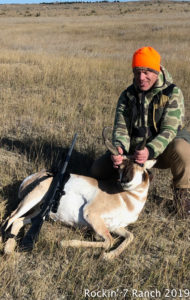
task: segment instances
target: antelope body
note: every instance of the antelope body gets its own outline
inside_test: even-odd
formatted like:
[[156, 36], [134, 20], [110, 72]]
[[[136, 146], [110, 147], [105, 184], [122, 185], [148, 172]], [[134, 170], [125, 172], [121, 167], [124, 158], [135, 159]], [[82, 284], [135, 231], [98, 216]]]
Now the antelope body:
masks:
[[[129, 244], [133, 239], [133, 234], [126, 230], [126, 226], [136, 221], [146, 202], [150, 181], [147, 169], [147, 163], [149, 169], [155, 162], [149, 161], [142, 167], [126, 158], [120, 168], [120, 182], [112, 180], [97, 180], [93, 178], [75, 174], [70, 174], [70, 177], [66, 183], [64, 188], [65, 194], [61, 197], [57, 213], [50, 212], [50, 216], [53, 220], [57, 220], [61, 221], [65, 224], [73, 226], [86, 226], [92, 228], [97, 235], [101, 237], [104, 241], [96, 241], [92, 242], [75, 240], [61, 241], [61, 246], [66, 247], [70, 246], [75, 247], [100, 247], [105, 249], [109, 249], [114, 245], [114, 240], [110, 233], [114, 233], [125, 238], [123, 242], [115, 249], [108, 252], [104, 252], [104, 259], [112, 259], [118, 256]], [[15, 238], [22, 226], [31, 222], [31, 218], [37, 215], [40, 211], [41, 200], [51, 184], [53, 177], [45, 171], [31, 175], [24, 180], [21, 185], [19, 191], [19, 196], [22, 200], [17, 208], [7, 220], [6, 232], [9, 228], [11, 235], [6, 242], [4, 250], [5, 253], [10, 253], [14, 251], [16, 244]]]

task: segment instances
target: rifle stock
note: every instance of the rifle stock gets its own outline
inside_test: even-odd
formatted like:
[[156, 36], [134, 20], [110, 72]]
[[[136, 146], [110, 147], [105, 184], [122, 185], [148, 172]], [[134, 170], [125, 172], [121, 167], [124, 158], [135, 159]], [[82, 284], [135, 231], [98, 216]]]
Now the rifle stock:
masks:
[[25, 236], [24, 237], [21, 244], [21, 250], [24, 251], [32, 251], [34, 247], [36, 241], [37, 241], [44, 219], [40, 216], [37, 217], [33, 218], [32, 225]]
[[60, 170], [53, 179], [51, 184], [47, 192], [41, 200], [43, 204], [42, 208], [39, 214], [33, 218], [32, 219], [32, 224], [30, 228], [24, 237], [21, 244], [21, 250], [24, 251], [30, 251], [32, 250], [39, 235], [43, 222], [48, 215], [54, 205], [55, 197], [57, 191], [61, 189], [62, 190], [64, 186], [63, 185], [67, 167], [76, 141], [77, 135], [76, 133], [73, 139], [72, 144], [69, 150], [64, 164], [61, 168]]

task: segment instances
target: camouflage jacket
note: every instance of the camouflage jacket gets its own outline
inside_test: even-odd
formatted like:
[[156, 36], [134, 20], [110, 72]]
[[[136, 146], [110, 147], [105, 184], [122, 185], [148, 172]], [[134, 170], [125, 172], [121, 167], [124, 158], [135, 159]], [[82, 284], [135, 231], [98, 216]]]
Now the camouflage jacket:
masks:
[[[176, 85], [171, 85], [173, 81], [171, 76], [165, 68], [161, 66], [161, 70], [158, 76], [158, 79], [153, 88], [146, 92], [142, 92], [138, 90], [134, 83], [122, 92], [117, 105], [113, 133], [113, 144], [116, 146], [121, 146], [125, 152], [133, 154], [137, 146], [142, 142], [145, 131], [148, 127], [148, 138], [146, 146], [149, 150], [149, 159], [158, 157], [165, 149], [168, 145], [176, 136], [183, 126], [184, 120], [184, 99], [181, 91]], [[165, 96], [165, 91], [170, 88], [169, 95]]]

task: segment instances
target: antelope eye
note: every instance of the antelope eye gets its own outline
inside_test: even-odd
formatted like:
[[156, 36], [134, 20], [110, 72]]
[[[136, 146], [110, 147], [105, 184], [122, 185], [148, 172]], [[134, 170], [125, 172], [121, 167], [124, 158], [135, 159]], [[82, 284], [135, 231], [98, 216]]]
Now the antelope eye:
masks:
[[126, 183], [130, 182], [130, 180], [131, 182], [134, 176], [133, 167], [126, 167], [123, 172], [121, 180], [121, 182]]

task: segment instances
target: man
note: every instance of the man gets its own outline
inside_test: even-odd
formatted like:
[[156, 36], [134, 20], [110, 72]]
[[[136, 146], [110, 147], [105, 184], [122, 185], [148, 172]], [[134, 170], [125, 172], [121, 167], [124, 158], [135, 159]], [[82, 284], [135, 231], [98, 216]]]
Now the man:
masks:
[[[94, 162], [91, 170], [93, 176], [103, 179], [115, 176], [117, 167], [122, 163], [123, 158], [122, 154], [128, 154], [132, 155], [135, 162], [139, 164], [144, 164], [146, 160], [155, 158], [157, 161], [155, 167], [164, 169], [170, 168], [173, 176], [174, 196], [174, 203], [179, 215], [186, 217], [190, 217], [190, 134], [184, 130], [184, 101], [182, 92], [174, 83], [168, 71], [160, 64], [161, 59], [159, 54], [153, 47], [143, 47], [135, 52], [133, 56], [132, 65], [134, 76], [133, 84], [126, 89], [121, 95], [117, 104], [113, 134], [113, 143], [118, 149], [120, 155], [111, 155], [107, 153]], [[148, 137], [144, 150], [138, 150], [138, 147], [147, 133]]]

